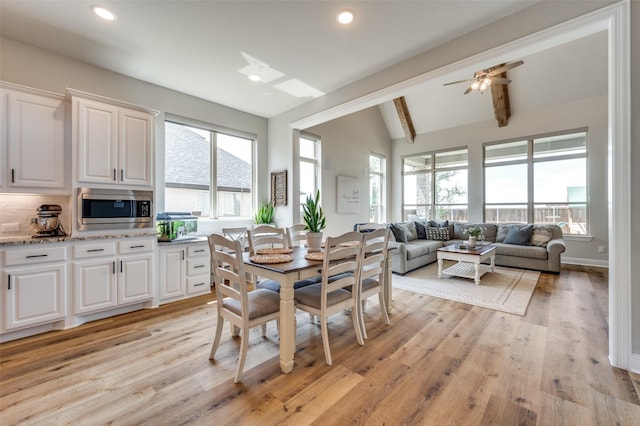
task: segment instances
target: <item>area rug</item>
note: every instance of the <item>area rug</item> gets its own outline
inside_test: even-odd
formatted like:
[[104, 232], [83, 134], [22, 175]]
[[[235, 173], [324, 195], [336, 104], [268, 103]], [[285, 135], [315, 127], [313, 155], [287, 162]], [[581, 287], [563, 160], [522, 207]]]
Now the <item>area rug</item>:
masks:
[[[393, 274], [392, 283], [394, 288], [406, 290], [427, 295], [523, 316], [525, 315], [529, 302], [541, 272], [495, 266], [495, 272], [487, 272], [481, 278], [481, 284], [477, 285], [470, 279], [449, 276], [445, 275], [441, 278], [437, 278], [437, 263], [433, 263], [427, 266], [410, 272], [402, 276]], [[455, 262], [445, 261], [444, 268], [451, 266]]]

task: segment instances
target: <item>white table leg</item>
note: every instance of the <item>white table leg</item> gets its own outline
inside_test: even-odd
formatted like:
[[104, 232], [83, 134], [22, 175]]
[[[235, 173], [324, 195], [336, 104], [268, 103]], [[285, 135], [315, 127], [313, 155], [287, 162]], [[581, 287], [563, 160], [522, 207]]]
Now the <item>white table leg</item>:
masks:
[[437, 259], [438, 265], [438, 271], [437, 275], [439, 279], [440, 278], [442, 277], [443, 265], [443, 260], [439, 255]]
[[474, 282], [478, 285], [480, 285], [480, 265], [478, 262], [474, 262]]
[[295, 316], [296, 312], [293, 287], [295, 279], [295, 274], [286, 274], [286, 282], [281, 282], [280, 299], [280, 363], [281, 369], [284, 373], [288, 373], [292, 371], [294, 364], [295, 342], [296, 329]]

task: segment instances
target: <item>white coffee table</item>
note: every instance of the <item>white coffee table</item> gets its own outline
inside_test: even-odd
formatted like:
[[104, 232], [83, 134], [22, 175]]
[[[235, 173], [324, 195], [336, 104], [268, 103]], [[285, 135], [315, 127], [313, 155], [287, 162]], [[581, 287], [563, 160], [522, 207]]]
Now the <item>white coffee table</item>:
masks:
[[[473, 279], [476, 284], [480, 285], [482, 275], [489, 271], [493, 272], [495, 265], [495, 257], [496, 247], [492, 245], [483, 245], [473, 249], [469, 248], [460, 248], [455, 243], [441, 248], [437, 250], [438, 271], [438, 277], [441, 278], [443, 274], [456, 276]], [[459, 262], [452, 266], [443, 270], [443, 260], [453, 260]], [[490, 258], [490, 266], [481, 263]]]

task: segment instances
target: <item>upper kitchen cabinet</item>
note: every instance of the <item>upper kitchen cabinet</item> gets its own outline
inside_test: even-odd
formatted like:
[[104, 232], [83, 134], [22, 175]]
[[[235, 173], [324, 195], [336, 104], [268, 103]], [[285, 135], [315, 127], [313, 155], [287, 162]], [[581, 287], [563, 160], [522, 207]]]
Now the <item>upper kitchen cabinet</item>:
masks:
[[65, 107], [64, 96], [3, 82], [0, 86], [0, 126], [2, 143], [0, 147], [0, 190], [8, 192], [60, 192], [67, 188], [65, 137]]
[[153, 187], [154, 121], [157, 111], [130, 105], [97, 96], [70, 90], [72, 102], [72, 110], [74, 178], [74, 185], [81, 186], [85, 184], [101, 184], [108, 186]]

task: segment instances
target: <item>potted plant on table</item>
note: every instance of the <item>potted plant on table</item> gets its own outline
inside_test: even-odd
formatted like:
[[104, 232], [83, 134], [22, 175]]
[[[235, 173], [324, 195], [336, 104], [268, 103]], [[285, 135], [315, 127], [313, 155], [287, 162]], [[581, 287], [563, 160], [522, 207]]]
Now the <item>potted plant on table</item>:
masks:
[[256, 224], [272, 224], [274, 215], [274, 205], [270, 202], [266, 203], [262, 203], [259, 208], [254, 217]]
[[302, 205], [303, 209], [303, 219], [307, 232], [306, 236], [308, 251], [312, 252], [321, 250], [322, 236], [322, 231], [326, 226], [326, 219], [322, 208], [319, 204], [320, 197], [320, 193], [318, 189], [314, 198], [310, 195], [308, 195], [304, 204]]
[[479, 238], [482, 239], [484, 238], [484, 228], [476, 226], [471, 226], [465, 230], [465, 234], [469, 235], [468, 244], [471, 247], [475, 247]]

